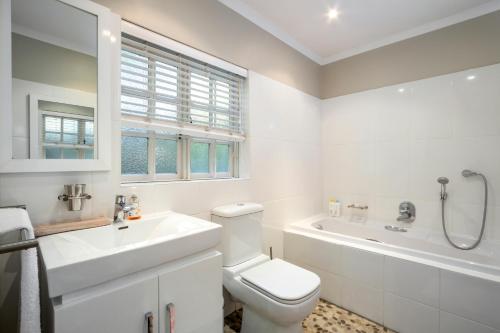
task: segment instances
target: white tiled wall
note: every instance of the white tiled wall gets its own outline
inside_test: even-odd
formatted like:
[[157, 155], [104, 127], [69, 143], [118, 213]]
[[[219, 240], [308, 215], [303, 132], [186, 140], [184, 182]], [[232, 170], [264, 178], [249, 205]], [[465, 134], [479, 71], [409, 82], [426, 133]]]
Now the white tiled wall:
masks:
[[[454, 333], [459, 332], [476, 333], [500, 333], [499, 311], [500, 307], [500, 283], [456, 273], [442, 269], [363, 250], [286, 230], [284, 238], [284, 255], [285, 259], [318, 274], [321, 279], [321, 297], [327, 300], [402, 333]], [[342, 263], [336, 266], [331, 263]]]
[[[34, 224], [93, 217], [112, 214], [114, 195], [119, 193], [128, 194], [135, 193], [139, 196], [144, 213], [171, 210], [210, 219], [210, 209], [216, 206], [246, 200], [264, 203], [265, 247], [273, 246], [275, 256], [282, 256], [282, 226], [294, 221], [308, 217], [321, 211], [321, 184], [320, 115], [320, 101], [295, 89], [250, 71], [249, 82], [249, 101], [248, 138], [244, 148], [244, 158], [249, 161], [243, 165], [248, 171], [243, 179], [234, 181], [229, 180], [139, 185], [135, 187], [120, 187], [119, 168], [119, 116], [114, 115], [113, 171], [109, 172], [38, 174], [0, 174], [0, 205], [25, 203]], [[56, 199], [66, 183], [86, 183], [88, 192], [93, 196], [82, 212], [68, 212], [64, 204]]]
[[[398, 214], [398, 204], [405, 200], [413, 201], [417, 209], [417, 218], [413, 227], [440, 230], [440, 186], [436, 180], [440, 175], [450, 178], [447, 216], [453, 232], [476, 236], [479, 230], [482, 211], [483, 189], [480, 179], [464, 179], [460, 174], [461, 170], [467, 168], [482, 172], [488, 177], [490, 189], [490, 203], [486, 235], [490, 239], [500, 240], [500, 155], [497, 150], [500, 143], [500, 64], [349, 95], [322, 101], [322, 147], [324, 176], [323, 204], [332, 196], [339, 198], [343, 204], [357, 202], [369, 205], [369, 216], [385, 223], [394, 221]], [[473, 75], [474, 80], [467, 79]]]

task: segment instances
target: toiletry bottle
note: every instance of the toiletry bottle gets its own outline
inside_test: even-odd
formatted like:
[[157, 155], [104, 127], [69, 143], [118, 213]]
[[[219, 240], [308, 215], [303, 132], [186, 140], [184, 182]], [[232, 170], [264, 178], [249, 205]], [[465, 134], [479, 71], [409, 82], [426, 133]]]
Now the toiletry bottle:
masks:
[[337, 213], [336, 209], [337, 209], [336, 201], [335, 198], [331, 197], [329, 200], [328, 207], [329, 216], [331, 217], [335, 217]]
[[335, 213], [334, 217], [340, 217], [341, 215], [341, 204], [339, 200], [336, 200], [334, 204], [335, 210], [334, 208]]
[[137, 195], [133, 194], [130, 198], [131, 209], [128, 215], [128, 219], [131, 220], [136, 220], [141, 218], [141, 211], [139, 207], [139, 200]]

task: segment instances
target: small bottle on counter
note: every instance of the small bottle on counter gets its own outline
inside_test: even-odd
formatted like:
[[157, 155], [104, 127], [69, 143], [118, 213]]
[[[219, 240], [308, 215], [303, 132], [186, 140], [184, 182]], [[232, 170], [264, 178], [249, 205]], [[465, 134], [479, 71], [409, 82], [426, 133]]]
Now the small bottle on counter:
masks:
[[130, 203], [131, 209], [128, 214], [128, 219], [131, 220], [136, 220], [141, 218], [141, 211], [139, 205], [139, 200], [137, 195], [133, 194], [130, 198]]
[[333, 198], [330, 198], [328, 206], [329, 212], [329, 216], [332, 217], [340, 217], [341, 215], [341, 204], [339, 201], [332, 197]]

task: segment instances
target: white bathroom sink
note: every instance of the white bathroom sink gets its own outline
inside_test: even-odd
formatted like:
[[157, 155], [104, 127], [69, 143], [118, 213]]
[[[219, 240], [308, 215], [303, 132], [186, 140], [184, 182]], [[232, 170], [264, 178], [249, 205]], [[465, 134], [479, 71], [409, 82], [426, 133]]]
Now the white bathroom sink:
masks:
[[201, 219], [173, 212], [144, 216], [141, 220], [127, 222], [121, 225], [113, 225], [46, 236], [39, 239], [39, 244], [44, 266], [46, 271], [49, 296], [54, 297], [66, 294], [132, 273], [145, 270], [216, 246], [221, 236], [221, 226]]

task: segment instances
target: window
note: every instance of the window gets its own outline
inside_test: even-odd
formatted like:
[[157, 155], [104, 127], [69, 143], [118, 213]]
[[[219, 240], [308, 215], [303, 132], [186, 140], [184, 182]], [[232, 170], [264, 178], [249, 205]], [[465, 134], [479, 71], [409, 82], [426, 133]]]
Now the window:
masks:
[[92, 118], [77, 115], [69, 116], [63, 116], [53, 112], [43, 111], [41, 115], [41, 130], [42, 156], [47, 159], [94, 159], [94, 122]]
[[235, 176], [235, 169], [237, 165], [236, 161], [238, 156], [238, 143], [228, 142], [224, 142], [213, 140], [212, 141], [196, 139], [192, 139], [190, 146], [190, 170], [191, 178], [227, 178]]
[[165, 181], [179, 179], [204, 179], [237, 177], [237, 171], [238, 143], [215, 140], [190, 138], [186, 136], [174, 136], [153, 131], [133, 129], [122, 129], [121, 152], [122, 177], [124, 181], [136, 182], [149, 181]]
[[243, 100], [245, 81], [244, 77], [186, 56], [168, 49], [124, 33], [122, 34], [121, 77], [122, 145], [122, 180], [127, 181], [156, 181], [178, 179], [186, 180], [195, 179], [229, 178], [238, 176], [239, 142], [244, 141], [243, 110]]

